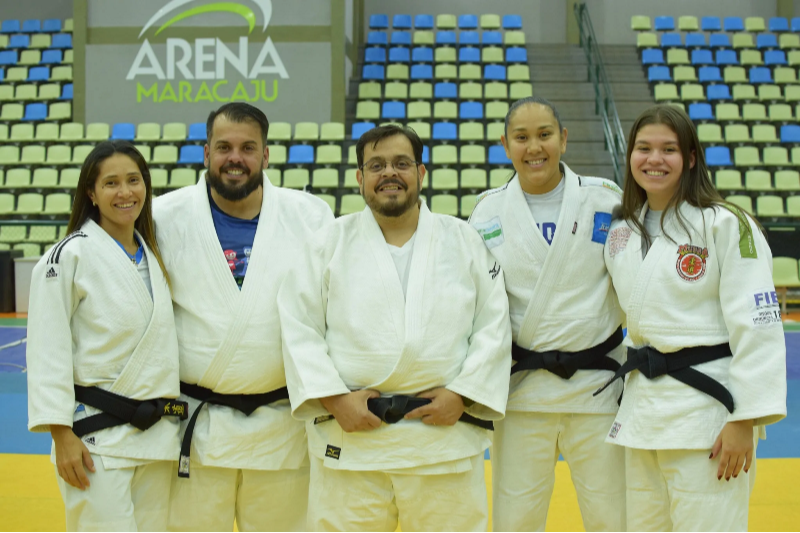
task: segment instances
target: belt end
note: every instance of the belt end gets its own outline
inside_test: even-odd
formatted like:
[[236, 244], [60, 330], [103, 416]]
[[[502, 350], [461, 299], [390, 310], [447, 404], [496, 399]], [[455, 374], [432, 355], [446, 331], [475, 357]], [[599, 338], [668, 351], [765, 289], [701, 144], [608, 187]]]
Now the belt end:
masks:
[[179, 461], [178, 477], [183, 478], [190, 478], [190, 456], [181, 455]]

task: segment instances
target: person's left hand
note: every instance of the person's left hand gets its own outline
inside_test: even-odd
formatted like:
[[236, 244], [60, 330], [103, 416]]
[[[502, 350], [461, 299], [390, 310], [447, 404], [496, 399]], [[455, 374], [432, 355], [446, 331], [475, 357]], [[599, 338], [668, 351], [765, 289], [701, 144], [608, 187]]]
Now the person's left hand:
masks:
[[456, 424], [464, 411], [464, 404], [461, 396], [445, 388], [438, 388], [423, 392], [417, 395], [418, 398], [428, 398], [432, 400], [431, 403], [418, 408], [406, 414], [404, 418], [409, 419], [421, 418], [423, 423], [433, 425], [452, 426]]
[[754, 447], [753, 420], [745, 420], [726, 423], [715, 442], [709, 459], [720, 458], [717, 475], [720, 481], [724, 475], [727, 482], [732, 477], [736, 478], [743, 468], [746, 474], [751, 467]]

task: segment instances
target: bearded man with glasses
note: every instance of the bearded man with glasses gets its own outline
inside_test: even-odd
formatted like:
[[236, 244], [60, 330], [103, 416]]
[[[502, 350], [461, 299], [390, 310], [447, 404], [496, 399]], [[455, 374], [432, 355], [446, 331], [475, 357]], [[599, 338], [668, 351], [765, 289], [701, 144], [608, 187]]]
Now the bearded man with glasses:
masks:
[[358, 182], [367, 206], [362, 212], [342, 217], [316, 234], [306, 255], [287, 278], [278, 295], [287, 382], [294, 417], [307, 421], [311, 467], [308, 530], [395, 531], [399, 520], [404, 530], [441, 530], [486, 531], [488, 514], [482, 452], [490, 445], [491, 421], [504, 417], [511, 361], [510, 326], [503, 274], [475, 231], [458, 218], [431, 213], [419, 197], [426, 170], [422, 162], [422, 142], [413, 130], [389, 124], [366, 132], [357, 143]]

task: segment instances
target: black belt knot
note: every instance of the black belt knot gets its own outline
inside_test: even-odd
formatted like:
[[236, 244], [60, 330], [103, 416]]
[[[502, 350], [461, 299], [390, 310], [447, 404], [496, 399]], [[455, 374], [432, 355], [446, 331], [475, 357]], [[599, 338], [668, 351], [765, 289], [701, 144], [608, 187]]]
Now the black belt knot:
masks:
[[511, 367], [511, 374], [525, 370], [535, 370], [544, 369], [564, 379], [569, 379], [579, 370], [606, 370], [616, 372], [621, 366], [614, 360], [606, 355], [621, 344], [623, 340], [622, 328], [619, 328], [607, 339], [596, 346], [576, 352], [566, 352], [558, 350], [539, 352], [525, 349], [515, 344], [512, 345], [512, 357], [517, 363]]

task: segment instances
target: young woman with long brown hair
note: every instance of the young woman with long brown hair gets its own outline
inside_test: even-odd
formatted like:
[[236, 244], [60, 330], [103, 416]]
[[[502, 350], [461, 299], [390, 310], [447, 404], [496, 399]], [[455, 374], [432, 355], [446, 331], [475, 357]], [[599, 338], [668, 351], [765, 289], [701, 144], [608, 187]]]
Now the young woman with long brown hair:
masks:
[[185, 405], [174, 400], [179, 395], [178, 352], [168, 277], [159, 253], [151, 211], [152, 194], [149, 171], [141, 154], [130, 144], [121, 140], [100, 143], [88, 156], [81, 171], [67, 237], [45, 254], [33, 270], [28, 327], [29, 430], [50, 432], [53, 438], [53, 457], [66, 510], [66, 530], [166, 530], [170, 476], [179, 451], [179, 416], [185, 416]]
[[749, 488], [747, 475], [754, 461], [754, 430], [782, 419], [786, 413], [785, 345], [778, 302], [772, 280], [771, 252], [755, 218], [724, 200], [713, 186], [693, 123], [681, 109], [662, 105], [645, 110], [633, 125], [628, 142], [628, 164], [621, 208], [617, 213], [605, 246], [605, 260], [627, 320], [627, 361], [613, 379], [628, 374], [621, 406], [606, 441], [626, 447], [628, 529], [644, 531], [747, 531]]

